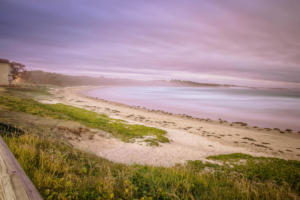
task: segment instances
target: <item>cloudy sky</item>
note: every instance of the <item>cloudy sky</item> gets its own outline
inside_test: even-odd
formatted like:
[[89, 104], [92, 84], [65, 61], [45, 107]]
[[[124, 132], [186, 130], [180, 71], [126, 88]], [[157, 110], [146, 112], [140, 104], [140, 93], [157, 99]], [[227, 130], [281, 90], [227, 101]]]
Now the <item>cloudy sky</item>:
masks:
[[32, 69], [39, 69], [69, 74], [100, 75], [112, 77], [126, 77], [140, 79], [167, 79], [174, 78], [199, 81], [227, 83], [286, 85], [300, 85], [300, 0], [166, 0], [50, 0], [46, 1], [36, 0], [0, 0], [0, 57], [22, 62]]

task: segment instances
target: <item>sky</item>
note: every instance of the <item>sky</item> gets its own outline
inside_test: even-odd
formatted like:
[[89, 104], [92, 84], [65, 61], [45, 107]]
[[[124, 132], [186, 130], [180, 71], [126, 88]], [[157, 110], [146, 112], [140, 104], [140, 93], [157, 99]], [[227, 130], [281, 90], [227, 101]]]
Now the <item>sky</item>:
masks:
[[140, 79], [144, 80], [157, 79], [178, 79], [195, 81], [252, 85], [268, 85], [276, 87], [287, 86], [292, 87], [300, 86], [300, 0], [162, 0], [53, 0], [49, 1], [33, 0], [0, 0], [0, 58], [5, 58], [26, 64], [28, 68], [68, 74]]

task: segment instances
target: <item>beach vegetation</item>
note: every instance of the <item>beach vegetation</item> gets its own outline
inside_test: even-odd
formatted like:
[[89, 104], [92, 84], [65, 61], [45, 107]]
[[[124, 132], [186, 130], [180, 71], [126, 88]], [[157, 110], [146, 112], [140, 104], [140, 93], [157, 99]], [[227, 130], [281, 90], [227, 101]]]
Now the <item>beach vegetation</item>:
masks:
[[[48, 92], [43, 90], [43, 88], [33, 89], [17, 89], [10, 90], [7, 92], [2, 92], [0, 98], [0, 104], [5, 107], [9, 110], [18, 112], [22, 112], [43, 117], [50, 117], [55, 119], [59, 119], [75, 121], [80, 123], [88, 127], [102, 130], [112, 134], [114, 136], [126, 142], [132, 142], [137, 138], [141, 139], [147, 136], [152, 136], [151, 145], [159, 145], [159, 142], [163, 143], [170, 142], [166, 136], [166, 131], [161, 129], [135, 124], [130, 124], [123, 120], [115, 119], [111, 118], [104, 114], [100, 114], [95, 112], [80, 108], [59, 103], [57, 104], [44, 104], [37, 101], [31, 98], [21, 97], [23, 93], [27, 94], [28, 93], [32, 94], [34, 93], [45, 94]], [[146, 143], [149, 140], [145, 140]]]
[[279, 185], [287, 184], [295, 191], [300, 195], [300, 161], [279, 159], [277, 158], [255, 157], [250, 155], [239, 153], [235, 153], [233, 154], [213, 156], [209, 156], [208, 159], [214, 160], [222, 162], [222, 168], [227, 170], [230, 166], [230, 171], [234, 172], [238, 174], [241, 174], [249, 180], [258, 181], [272, 181]]
[[8, 94], [8, 95], [20, 97], [25, 98], [32, 98], [48, 96], [48, 97], [51, 96], [51, 92], [50, 94], [49, 89], [46, 85], [36, 85], [26, 84], [28, 85], [23, 84], [21, 85], [2, 86], [0, 88], [1, 95], [3, 95]]
[[[198, 161], [190, 161], [185, 164], [178, 164], [172, 167], [158, 167], [146, 165], [130, 165], [118, 164], [85, 152], [75, 149], [67, 143], [57, 138], [50, 137], [42, 133], [24, 132], [20, 134], [6, 134], [2, 135], [5, 141], [29, 177], [45, 199], [151, 199], [272, 199], [296, 199], [299, 194], [300, 170], [300, 162], [260, 157], [254, 157], [244, 154], [236, 154], [222, 155], [209, 157], [209, 159], [220, 162], [220, 164]], [[244, 159], [248, 162], [240, 162]]]

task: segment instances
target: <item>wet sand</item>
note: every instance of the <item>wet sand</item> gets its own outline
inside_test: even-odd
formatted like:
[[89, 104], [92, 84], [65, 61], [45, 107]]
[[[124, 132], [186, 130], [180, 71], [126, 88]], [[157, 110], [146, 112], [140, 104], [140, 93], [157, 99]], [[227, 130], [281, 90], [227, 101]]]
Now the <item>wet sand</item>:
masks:
[[189, 160], [206, 160], [206, 156], [213, 155], [235, 153], [245, 153], [257, 156], [267, 156], [288, 159], [300, 160], [300, 134], [274, 129], [250, 127], [242, 123], [231, 123], [224, 121], [215, 121], [208, 119], [199, 119], [184, 115], [180, 115], [168, 113], [161, 111], [150, 110], [145, 108], [131, 106], [85, 96], [82, 92], [92, 87], [69, 87], [52, 89], [53, 96], [48, 99], [41, 100], [45, 103], [62, 103], [105, 114], [111, 117], [125, 120], [131, 123], [141, 124], [163, 129], [167, 131], [167, 137], [172, 141], [167, 144], [162, 144], [158, 147], [147, 146], [146, 144], [138, 142], [132, 143], [125, 143], [105, 133], [95, 135], [93, 139], [83, 139], [79, 141], [73, 141], [74, 145], [79, 148], [116, 162], [131, 164], [135, 163], [157, 165], [169, 166]]

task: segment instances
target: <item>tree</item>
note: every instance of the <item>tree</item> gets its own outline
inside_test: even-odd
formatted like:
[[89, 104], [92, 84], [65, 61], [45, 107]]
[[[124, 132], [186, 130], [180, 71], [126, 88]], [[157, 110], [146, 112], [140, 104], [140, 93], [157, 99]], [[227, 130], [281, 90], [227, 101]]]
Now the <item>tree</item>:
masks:
[[20, 63], [14, 62], [12, 62], [10, 63], [11, 67], [11, 80], [9, 81], [13, 82], [12, 81], [17, 79], [21, 77], [23, 73], [24, 74], [26, 72], [25, 67], [26, 66]]

